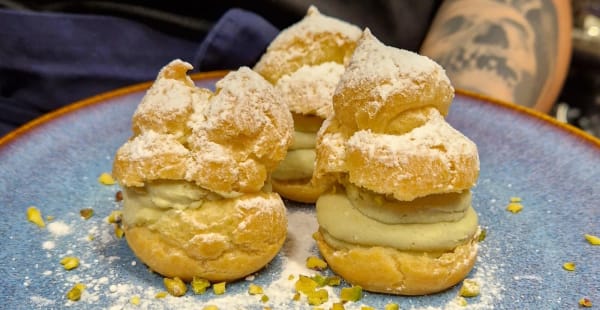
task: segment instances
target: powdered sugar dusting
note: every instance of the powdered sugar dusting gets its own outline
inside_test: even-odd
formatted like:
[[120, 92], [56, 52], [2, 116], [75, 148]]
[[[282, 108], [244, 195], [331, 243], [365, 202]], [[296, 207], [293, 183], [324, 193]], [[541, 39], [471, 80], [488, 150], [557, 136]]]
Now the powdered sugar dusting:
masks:
[[31, 302], [35, 305], [40, 308], [44, 308], [49, 307], [55, 304], [56, 302], [53, 300], [40, 296], [35, 295], [30, 297]]
[[61, 221], [56, 221], [51, 223], [47, 226], [49, 232], [56, 236], [63, 236], [67, 235], [71, 233], [71, 227], [67, 224]]
[[147, 93], [134, 115], [134, 136], [118, 150], [113, 173], [123, 186], [141, 186], [144, 182], [159, 179], [184, 180], [189, 181], [214, 192], [251, 192], [260, 190], [266, 179], [268, 170], [272, 170], [284, 158], [288, 145], [292, 142], [293, 122], [286, 103], [271, 84], [248, 67], [242, 67], [228, 74], [216, 84], [216, 91], [196, 88], [185, 72], [191, 68], [189, 64], [176, 60], [163, 68], [156, 82]]
[[185, 156], [189, 154], [189, 151], [177, 140], [175, 136], [168, 134], [161, 134], [151, 130], [142, 133], [124, 144], [119, 151], [119, 156], [123, 156], [123, 160], [134, 161], [149, 159], [159, 154], [163, 155], [168, 154], [180, 156]]
[[279, 49], [282, 45], [286, 46], [287, 43], [297, 39], [312, 40], [318, 45], [319, 41], [313, 39], [318, 33], [334, 33], [339, 34], [339, 39], [338, 44], [341, 45], [345, 43], [348, 39], [354, 41], [358, 40], [361, 32], [359, 28], [339, 19], [321, 14], [316, 7], [312, 6], [308, 9], [307, 15], [299, 22], [282, 31], [271, 44], [269, 49]]
[[447, 166], [461, 156], [465, 154], [477, 154], [477, 149], [474, 143], [451, 126], [438, 114], [438, 117], [429, 121], [423, 126], [416, 128], [409, 132], [403, 135], [376, 134], [368, 130], [362, 130], [355, 132], [353, 136], [348, 140], [347, 145], [349, 151], [355, 151], [363, 153], [369, 158], [377, 158], [377, 161], [389, 167], [398, 167], [410, 164], [410, 159], [416, 156], [423, 157], [431, 157], [446, 163]]
[[55, 247], [55, 243], [56, 242], [48, 240], [50, 241], [45, 241], [42, 243], [42, 247], [47, 250], [50, 250], [54, 248]]
[[276, 83], [283, 75], [293, 73], [304, 65], [316, 65], [326, 62], [336, 62], [340, 64], [346, 64], [362, 31], [356, 26], [335, 18], [323, 15], [314, 7], [311, 7], [303, 19], [280, 32], [278, 36], [272, 41], [254, 68], [268, 80], [272, 83]]
[[[451, 86], [449, 79], [441, 66], [427, 57], [405, 50], [384, 45], [366, 29], [363, 34], [346, 69], [347, 74], [342, 75], [339, 87], [355, 88], [367, 81], [375, 82], [374, 88], [370, 91], [375, 92], [374, 97], [378, 97], [384, 100], [389, 96], [401, 92], [414, 92], [425, 87], [428, 80], [432, 79]], [[375, 111], [377, 106], [372, 106]]]
[[320, 129], [317, 133], [317, 145], [316, 149], [317, 153], [317, 160], [315, 164], [315, 176], [320, 177], [325, 174], [332, 173], [345, 172], [346, 150], [346, 146], [347, 138], [342, 133], [336, 132], [332, 128], [334, 120], [332, 116], [324, 121]]
[[134, 131], [154, 130], [163, 133], [168, 133], [173, 134], [179, 137], [185, 134], [183, 127], [193, 108], [193, 101], [196, 90], [192, 80], [186, 76], [186, 72], [192, 69], [191, 65], [178, 59], [176, 59], [163, 68], [159, 73], [155, 82], [147, 92], [135, 112], [133, 118], [133, 125]]
[[305, 65], [290, 75], [285, 75], [277, 81], [276, 87], [282, 94], [288, 98], [290, 111], [301, 114], [308, 115], [317, 115], [324, 119], [333, 113], [332, 100], [333, 94], [341, 76], [344, 71], [344, 66], [335, 62], [326, 62], [322, 64], [313, 66]]
[[225, 235], [218, 233], [199, 233], [193, 237], [187, 242], [192, 245], [194, 244], [211, 243], [219, 242], [220, 243], [224, 243], [228, 241], [228, 237]]

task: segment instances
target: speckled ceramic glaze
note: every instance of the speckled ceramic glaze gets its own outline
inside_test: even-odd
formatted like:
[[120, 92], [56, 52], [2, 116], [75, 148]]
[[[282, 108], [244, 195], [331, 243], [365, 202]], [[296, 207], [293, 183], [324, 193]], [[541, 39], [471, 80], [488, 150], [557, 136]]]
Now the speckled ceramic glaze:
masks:
[[[248, 279], [229, 284], [226, 295], [217, 296], [211, 291], [203, 295], [188, 294], [182, 298], [155, 299], [154, 294], [164, 289], [159, 275], [150, 272], [132, 253], [124, 240], [113, 236], [113, 227], [105, 221], [110, 212], [120, 207], [114, 198], [119, 186], [100, 185], [96, 179], [101, 173], [110, 171], [115, 150], [130, 136], [130, 117], [150, 83], [115, 91], [77, 103], [35, 121], [0, 140], [0, 206], [4, 214], [0, 218], [0, 265], [1, 309], [55, 308], [132, 309], [200, 309], [207, 304], [218, 305], [220, 309], [261, 309], [267, 305], [275, 309], [312, 309], [305, 301], [292, 301], [294, 280], [289, 280], [286, 272], [302, 270], [306, 254], [318, 255], [310, 234], [316, 226], [311, 206], [288, 203], [290, 224], [288, 241], [279, 255], [263, 270]], [[478, 297], [468, 299], [469, 309], [576, 309], [580, 298], [589, 298], [596, 308], [600, 303], [600, 246], [591, 246], [584, 238], [584, 234], [600, 235], [600, 141], [577, 130], [529, 110], [492, 102], [466, 94], [457, 94], [447, 121], [478, 144], [481, 163], [480, 181], [473, 190], [473, 202], [488, 237], [480, 244], [478, 262], [469, 276], [479, 282], [482, 291]], [[462, 309], [455, 302], [459, 286], [430, 296], [405, 297], [366, 293], [360, 302], [346, 304], [346, 309], [360, 309], [361, 304], [381, 309], [390, 301], [399, 305], [401, 309]], [[26, 209], [33, 204], [45, 215], [53, 215], [52, 226], [41, 229], [26, 220]], [[81, 301], [69, 302], [64, 294], [78, 281], [88, 286]], [[82, 262], [79, 268], [66, 272], [58, 262], [66, 255], [78, 256]], [[212, 88], [223, 72], [196, 75], [198, 85]], [[270, 299], [266, 303], [246, 292], [250, 282], [263, 286]], [[521, 197], [524, 208], [520, 213], [512, 214], [505, 209], [512, 197]], [[80, 218], [79, 209], [93, 208], [96, 214], [88, 220]], [[562, 268], [564, 262], [574, 262], [577, 270], [570, 272]], [[330, 289], [330, 300], [336, 300], [340, 287]], [[133, 296], [140, 296], [140, 304], [136, 306], [129, 302]]]

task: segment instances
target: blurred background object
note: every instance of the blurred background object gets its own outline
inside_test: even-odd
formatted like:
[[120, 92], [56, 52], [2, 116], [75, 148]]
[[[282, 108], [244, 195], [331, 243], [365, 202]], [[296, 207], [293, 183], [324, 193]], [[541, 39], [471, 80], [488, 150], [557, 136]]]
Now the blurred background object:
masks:
[[[240, 0], [223, 0], [216, 2], [190, 1], [176, 1], [177, 5], [170, 2], [134, 0], [121, 1], [67, 0], [0, 0], [0, 9], [11, 9], [26, 14], [40, 12], [46, 17], [53, 13], [103, 14], [122, 18], [140, 25], [140, 33], [151, 33], [155, 30], [165, 34], [177, 44], [167, 44], [171, 50], [157, 56], [153, 67], [146, 58], [139, 62], [145, 67], [132, 70], [133, 66], [130, 62], [126, 71], [135, 74], [136, 81], [153, 79], [156, 70], [174, 56], [168, 52], [176, 52], [177, 57], [191, 60], [198, 55], [196, 51], [199, 44], [224, 12], [232, 5], [253, 10], [261, 16], [269, 16], [269, 22], [281, 29], [303, 17], [305, 5], [303, 1], [279, 1], [267, 0], [252, 2]], [[593, 135], [600, 137], [600, 0], [570, 0], [573, 8], [572, 56], [569, 72], [559, 97], [550, 113], [560, 121], [574, 125]], [[44, 76], [16, 75], [10, 69], [4, 76], [0, 73], [0, 94], [10, 99], [18, 97], [32, 100], [42, 96], [47, 106], [37, 107], [35, 111], [16, 111], [18, 107], [13, 101], [8, 100], [3, 104], [13, 109], [10, 114], [0, 113], [0, 121], [10, 121], [9, 116], [20, 115], [24, 121], [40, 115], [48, 109], [89, 96], [89, 92], [83, 86], [59, 93], [65, 97], [57, 98], [47, 96], [41, 91], [34, 94], [21, 92], [16, 85], [22, 84], [26, 77], [34, 83], [44, 82]], [[375, 26], [371, 30], [379, 29], [381, 34], [386, 36], [384, 41], [399, 45], [407, 44], [405, 32], [397, 33], [380, 30], [389, 28], [388, 22], [403, 22], [411, 25], [422, 19], [420, 14], [404, 19], [383, 19], [378, 16], [374, 19], [361, 20], [363, 24]], [[100, 76], [93, 75], [87, 79], [77, 76], [80, 83], [96, 92], [105, 91], [134, 83], [129, 79]], [[426, 13], [428, 5], [439, 5], [441, 0], [415, 1]], [[38, 48], [39, 42], [23, 40], [23, 44]], [[324, 8], [333, 9], [330, 2], [312, 0], [323, 4]], [[213, 70], [218, 68], [197, 65], [198, 70]], [[341, 18], [350, 20], [349, 12], [339, 12]], [[9, 44], [4, 40], [0, 45], [0, 52]], [[0, 123], [0, 138], [9, 128], [2, 128]], [[0, 29], [0, 33], [12, 32], [12, 29]], [[391, 41], [394, 36], [399, 37], [402, 42]], [[393, 28], [402, 29], [407, 25], [397, 25]], [[52, 89], [62, 89], [57, 85], [52, 83]], [[18, 29], [19, 24], [9, 24]], [[413, 49], [421, 43], [417, 40]], [[349, 6], [359, 2], [348, 2]], [[35, 29], [43, 28], [39, 23]], [[106, 46], [103, 51], [112, 49]], [[295, 5], [283, 5], [288, 2]], [[110, 39], [115, 40], [110, 32]], [[97, 52], [96, 56], [104, 54]]]
[[569, 73], [558, 101], [553, 110], [553, 114], [558, 120], [572, 124], [595, 136], [600, 138], [600, 0], [573, 0], [573, 18], [574, 26], [572, 35], [573, 39], [573, 53]]

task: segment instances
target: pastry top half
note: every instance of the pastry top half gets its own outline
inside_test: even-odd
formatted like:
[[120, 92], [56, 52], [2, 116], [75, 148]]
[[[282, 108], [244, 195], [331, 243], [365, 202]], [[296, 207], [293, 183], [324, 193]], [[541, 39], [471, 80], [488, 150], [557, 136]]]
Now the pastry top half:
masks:
[[403, 201], [407, 201], [433, 194], [460, 192], [471, 188], [476, 182], [479, 172], [479, 159], [476, 144], [446, 122], [444, 118], [448, 111], [454, 95], [454, 90], [442, 67], [429, 58], [407, 51], [387, 46], [379, 41], [366, 28], [334, 94], [333, 101], [334, 114], [325, 121], [318, 134], [315, 173], [316, 178], [332, 174], [338, 175], [359, 187]]
[[266, 51], [254, 68], [259, 73], [274, 85], [283, 75], [292, 73], [304, 66], [313, 66], [328, 62], [332, 62], [344, 65], [351, 56], [357, 41], [361, 34], [361, 30], [356, 26], [341, 20], [321, 14], [316, 7], [311, 6], [302, 20], [285, 29], [271, 42]]
[[443, 68], [431, 59], [413, 52], [384, 45], [366, 29], [350, 61], [334, 95], [333, 102], [336, 117], [338, 121], [354, 130], [368, 129], [374, 132], [393, 134], [401, 134], [404, 130], [399, 131], [396, 127], [405, 122], [402, 113], [414, 109], [432, 107], [438, 110], [444, 117], [447, 113], [454, 96], [454, 90]]
[[132, 121], [133, 136], [117, 152], [113, 167], [113, 174], [123, 186], [142, 187], [145, 183], [157, 180], [180, 180], [190, 182], [208, 190], [225, 196], [259, 191], [265, 184], [268, 175], [284, 157], [292, 141], [293, 123], [287, 104], [269, 82], [249, 68], [243, 67], [229, 73], [216, 84], [216, 91], [196, 87], [186, 73], [193, 66], [180, 60], [174, 60], [160, 71], [154, 84], [148, 91], [135, 112]]
[[304, 18], [282, 31], [272, 42], [254, 68], [259, 73], [272, 83], [286, 101], [294, 120], [294, 138], [286, 157], [271, 175], [273, 189], [284, 197], [292, 200], [310, 203], [315, 202], [319, 195], [330, 187], [331, 182], [321, 180], [317, 182], [312, 179], [314, 168], [316, 133], [324, 120], [333, 113], [332, 100], [334, 91], [361, 34], [361, 29], [344, 21], [321, 14], [313, 5], [308, 10]]
[[259, 73], [276, 86], [288, 100], [290, 111], [302, 115], [311, 115], [324, 119], [332, 113], [331, 100], [333, 93], [346, 64], [350, 58], [362, 31], [356, 26], [341, 20], [321, 14], [316, 7], [311, 6], [303, 19], [282, 31], [271, 43], [254, 68]]

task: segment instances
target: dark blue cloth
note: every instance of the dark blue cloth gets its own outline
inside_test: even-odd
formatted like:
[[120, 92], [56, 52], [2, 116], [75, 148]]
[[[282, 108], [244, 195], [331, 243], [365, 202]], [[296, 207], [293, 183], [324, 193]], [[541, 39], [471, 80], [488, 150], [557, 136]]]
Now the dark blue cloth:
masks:
[[220, 69], [234, 69], [242, 65], [253, 65], [279, 30], [261, 17], [251, 12], [239, 9], [231, 9], [224, 14], [206, 35], [193, 40], [169, 35], [142, 23], [111, 16], [0, 10], [0, 115], [0, 136], [21, 125], [43, 114], [70, 103], [99, 93], [135, 83], [154, 79], [159, 69], [173, 59], [180, 58], [193, 64], [196, 72]]

